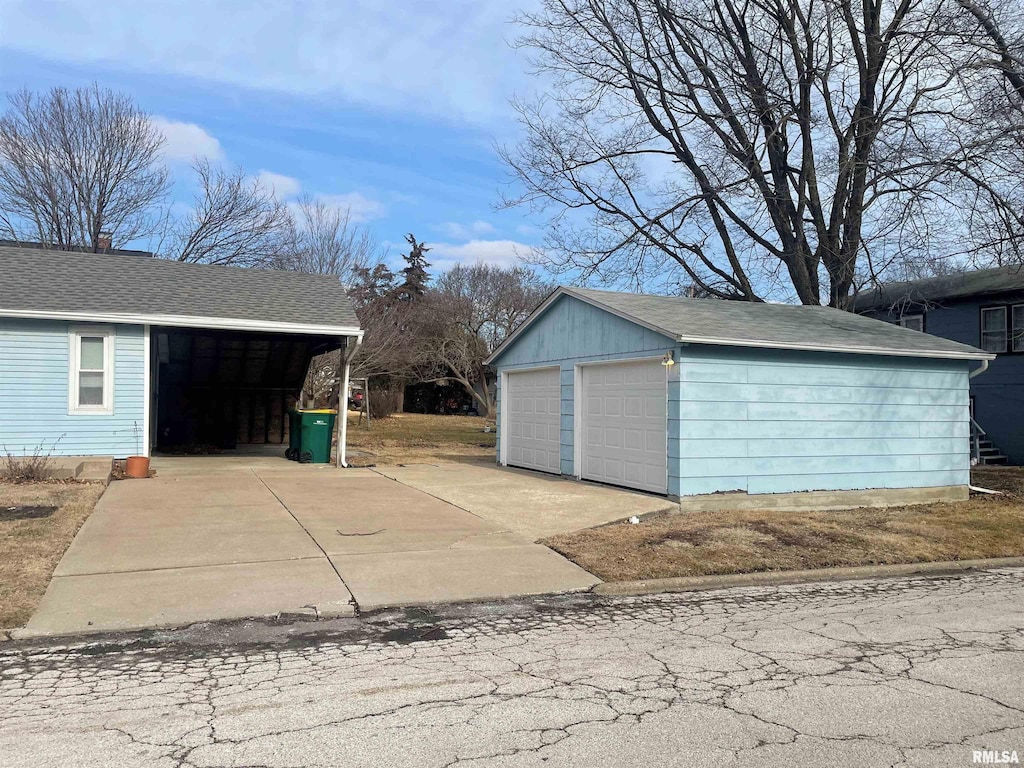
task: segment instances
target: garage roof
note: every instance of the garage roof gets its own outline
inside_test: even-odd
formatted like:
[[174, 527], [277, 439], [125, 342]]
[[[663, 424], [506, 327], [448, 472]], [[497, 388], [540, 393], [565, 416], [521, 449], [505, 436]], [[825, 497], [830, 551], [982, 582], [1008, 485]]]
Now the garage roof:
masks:
[[337, 277], [281, 271], [185, 263], [137, 255], [98, 254], [3, 246], [0, 251], [0, 316], [143, 324], [328, 335], [363, 335], [348, 295]]
[[571, 296], [678, 341], [687, 343], [936, 358], [971, 359], [994, 359], [994, 355], [970, 346], [877, 320], [828, 307], [740, 302], [627, 293], [578, 288], [560, 287], [491, 355], [487, 362], [497, 359], [527, 327], [562, 295]]

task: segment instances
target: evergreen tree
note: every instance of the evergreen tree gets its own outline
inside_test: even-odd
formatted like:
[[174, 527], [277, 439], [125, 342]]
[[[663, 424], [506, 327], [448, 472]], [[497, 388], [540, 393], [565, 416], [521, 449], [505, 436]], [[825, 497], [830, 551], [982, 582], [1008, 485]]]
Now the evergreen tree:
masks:
[[400, 301], [416, 301], [422, 298], [426, 291], [429, 278], [427, 270], [431, 265], [426, 259], [425, 255], [429, 250], [423, 242], [418, 242], [412, 233], [406, 235], [406, 240], [410, 245], [410, 252], [403, 258], [407, 265], [400, 272], [404, 279], [398, 289], [397, 296]]

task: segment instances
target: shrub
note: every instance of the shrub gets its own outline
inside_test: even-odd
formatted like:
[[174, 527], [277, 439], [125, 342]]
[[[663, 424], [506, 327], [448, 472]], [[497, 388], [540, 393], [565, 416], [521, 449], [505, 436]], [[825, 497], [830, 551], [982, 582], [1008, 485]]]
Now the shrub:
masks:
[[12, 453], [4, 446], [2, 459], [0, 459], [0, 480], [13, 483], [22, 482], [40, 482], [50, 479], [53, 461], [51, 456], [64, 435], [63, 434], [55, 440], [48, 450], [44, 450], [46, 441], [42, 440], [31, 453], [26, 452], [23, 456], [17, 456]]
[[403, 392], [402, 387], [377, 388], [371, 387], [369, 391], [369, 409], [371, 418], [385, 418], [390, 416], [398, 410], [401, 400]]

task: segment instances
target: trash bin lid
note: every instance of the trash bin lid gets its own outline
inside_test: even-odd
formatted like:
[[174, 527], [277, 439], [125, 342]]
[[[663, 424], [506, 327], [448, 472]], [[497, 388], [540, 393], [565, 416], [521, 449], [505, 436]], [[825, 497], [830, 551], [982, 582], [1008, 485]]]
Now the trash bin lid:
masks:
[[299, 412], [304, 413], [317, 413], [336, 414], [339, 412], [335, 409], [300, 409]]

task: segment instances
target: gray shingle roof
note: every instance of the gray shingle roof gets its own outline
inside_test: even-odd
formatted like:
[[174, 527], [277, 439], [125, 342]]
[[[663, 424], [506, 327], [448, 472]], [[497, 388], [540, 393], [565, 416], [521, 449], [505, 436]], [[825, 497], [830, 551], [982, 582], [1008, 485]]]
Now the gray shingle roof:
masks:
[[879, 288], [864, 292], [857, 296], [854, 303], [855, 310], [859, 312], [875, 309], [885, 309], [906, 301], [921, 303], [982, 295], [1024, 290], [1024, 268], [1017, 265], [940, 276], [911, 281], [885, 283]]
[[356, 328], [360, 325], [344, 288], [336, 277], [279, 271], [184, 263], [141, 256], [98, 254], [0, 247], [0, 311], [31, 312], [44, 317], [49, 313], [92, 313], [107, 315], [178, 316], [249, 322], [293, 323], [329, 329]]
[[[743, 346], [906, 356], [977, 359], [988, 359], [994, 356], [970, 346], [852, 313], [826, 307], [741, 302], [648, 295], [564, 287], [554, 293], [549, 301], [562, 293], [579, 298], [679, 341], [701, 344], [722, 344]], [[501, 353], [500, 347], [492, 359]]]

